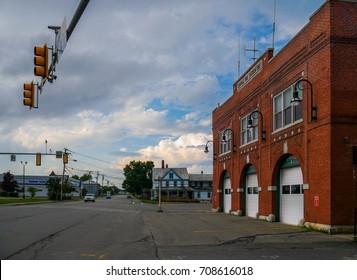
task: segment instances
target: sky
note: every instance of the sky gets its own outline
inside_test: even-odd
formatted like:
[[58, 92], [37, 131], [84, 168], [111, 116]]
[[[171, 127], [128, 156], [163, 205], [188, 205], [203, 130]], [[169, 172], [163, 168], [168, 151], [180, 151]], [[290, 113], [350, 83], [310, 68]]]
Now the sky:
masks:
[[[170, 167], [187, 167], [190, 173], [212, 173], [212, 152], [207, 154], [203, 152], [206, 142], [212, 138], [212, 112], [219, 103], [224, 103], [232, 94], [233, 84], [253, 62], [253, 52], [243, 50], [252, 49], [256, 40], [257, 58], [272, 46], [272, 34], [274, 18], [274, 0], [91, 0], [72, 34], [56, 67], [56, 80], [52, 83], [46, 83], [38, 99], [38, 109], [29, 110], [23, 103], [23, 84], [42, 79], [33, 75], [33, 47], [45, 45], [54, 46], [55, 34], [47, 26], [60, 26], [65, 18], [68, 26], [81, 0], [0, 0], [0, 153], [53, 153], [66, 149], [70, 150], [70, 160], [66, 174], [80, 176], [84, 173], [100, 174], [99, 179], [119, 187], [124, 179], [123, 168], [133, 160], [152, 161], [160, 168], [162, 159]], [[311, 15], [323, 4], [325, 0], [276, 0], [275, 54], [307, 24]], [[63, 174], [63, 162], [50, 155], [42, 156], [42, 166], [36, 166], [35, 156], [17, 155], [16, 161], [10, 161], [10, 155], [0, 154], [0, 174], [10, 171], [14, 175], [23, 175], [23, 163], [27, 162], [25, 169], [26, 175], [48, 175], [53, 171], [57, 174]]]

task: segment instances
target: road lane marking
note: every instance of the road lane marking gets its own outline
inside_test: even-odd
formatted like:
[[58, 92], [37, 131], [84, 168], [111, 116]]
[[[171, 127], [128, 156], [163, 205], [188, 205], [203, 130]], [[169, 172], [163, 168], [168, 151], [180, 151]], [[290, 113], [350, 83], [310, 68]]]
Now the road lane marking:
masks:
[[94, 257], [97, 255], [93, 254], [81, 254], [82, 257]]
[[236, 232], [253, 231], [257, 231], [264, 230], [268, 231], [271, 230], [275, 231], [282, 230], [295, 230], [299, 228], [297, 227], [281, 227], [279, 228], [253, 228], [235, 229], [225, 229], [207, 230], [194, 230], [191, 232], [196, 233], [217, 233], [232, 232]]

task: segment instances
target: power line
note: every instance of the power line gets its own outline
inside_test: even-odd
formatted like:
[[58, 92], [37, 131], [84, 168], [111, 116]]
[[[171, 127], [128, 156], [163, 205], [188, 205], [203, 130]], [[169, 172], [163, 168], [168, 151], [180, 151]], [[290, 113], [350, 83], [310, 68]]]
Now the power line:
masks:
[[100, 159], [90, 156], [79, 153], [69, 149], [66, 149], [69, 151], [73, 153], [74, 154], [75, 154], [86, 157], [90, 159], [106, 163], [119, 166], [121, 167], [125, 166], [123, 164], [119, 164], [117, 163], [111, 162], [104, 160]]
[[[65, 169], [70, 169], [76, 171], [80, 173], [87, 174], [90, 172], [96, 173], [97, 171], [99, 174], [99, 171], [88, 170], [84, 170], [72, 167], [68, 167]], [[119, 177], [108, 175], [102, 172], [100, 175], [104, 175], [106, 177], [119, 180], [125, 180], [125, 178]]]

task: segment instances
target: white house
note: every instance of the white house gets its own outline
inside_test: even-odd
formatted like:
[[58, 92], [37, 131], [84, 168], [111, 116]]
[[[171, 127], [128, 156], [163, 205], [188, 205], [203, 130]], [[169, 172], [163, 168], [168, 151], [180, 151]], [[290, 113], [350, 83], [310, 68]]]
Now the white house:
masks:
[[196, 200], [203, 201], [211, 201], [212, 193], [212, 184], [213, 178], [212, 174], [195, 174], [188, 174], [187, 168], [169, 168], [165, 166], [163, 160], [161, 168], [152, 168], [152, 181], [151, 200], [158, 198], [160, 184], [161, 186], [161, 196], [163, 201], [192, 201]]

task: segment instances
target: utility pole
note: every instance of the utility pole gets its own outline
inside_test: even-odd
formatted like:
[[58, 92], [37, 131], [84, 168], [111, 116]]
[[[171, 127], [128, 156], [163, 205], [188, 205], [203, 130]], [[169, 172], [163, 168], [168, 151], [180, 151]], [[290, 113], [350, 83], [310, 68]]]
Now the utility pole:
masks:
[[95, 171], [97, 172], [96, 181], [96, 196], [100, 195], [99, 194], [98, 189], [98, 181], [99, 171]]
[[160, 176], [158, 177], [159, 183], [159, 193], [158, 197], [159, 203], [158, 207], [157, 212], [163, 212], [162, 206], [161, 203], [161, 199], [162, 183], [162, 177]]
[[60, 200], [64, 199], [63, 198], [63, 194], [64, 180], [65, 171], [65, 167], [68, 162], [68, 157], [67, 150], [65, 147], [63, 157], [63, 173], [62, 180], [61, 189]]
[[23, 193], [23, 199], [25, 199], [25, 168], [27, 164], [27, 162], [24, 162], [24, 164], [21, 160], [21, 163], [23, 167], [23, 185], [22, 189]]

